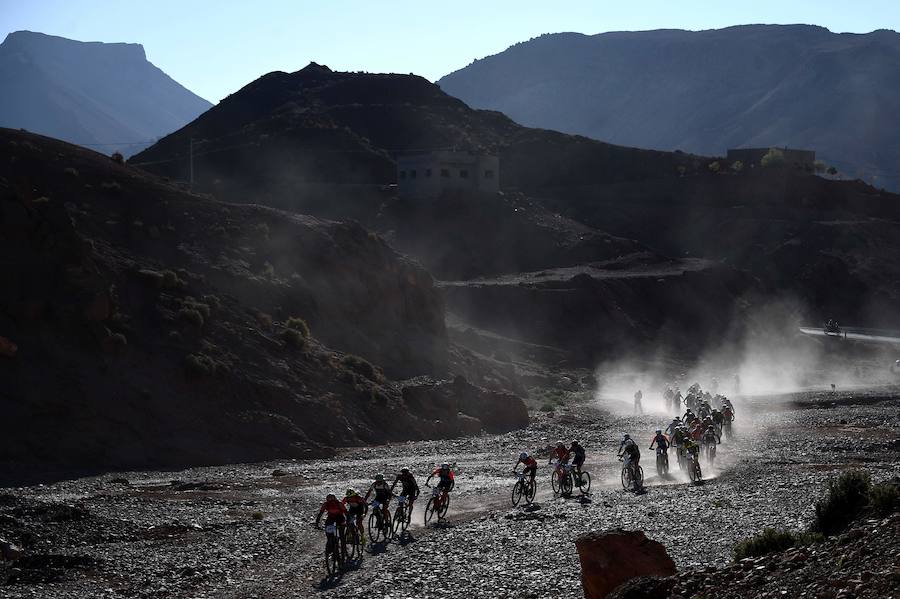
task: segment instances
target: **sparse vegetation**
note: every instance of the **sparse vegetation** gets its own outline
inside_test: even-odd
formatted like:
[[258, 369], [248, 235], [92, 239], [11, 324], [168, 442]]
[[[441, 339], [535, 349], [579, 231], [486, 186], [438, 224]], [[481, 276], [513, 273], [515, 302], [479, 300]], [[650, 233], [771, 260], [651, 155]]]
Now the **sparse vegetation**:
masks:
[[161, 284], [164, 289], [183, 289], [186, 284], [173, 270], [165, 270], [161, 273], [162, 277]]
[[297, 317], [289, 317], [285, 323], [285, 326], [291, 329], [297, 330], [299, 332], [307, 339], [310, 335], [310, 331], [307, 323], [304, 319]]
[[730, 167], [733, 172], [735, 173], [739, 173], [743, 170], [744, 166], [743, 162], [739, 160], [737, 160], [732, 163]]
[[116, 192], [121, 191], [121, 186], [118, 182], [114, 181], [105, 181], [100, 184], [101, 189], [109, 191]]
[[786, 530], [781, 530], [773, 528], [765, 528], [761, 533], [740, 542], [734, 547], [735, 559], [739, 560], [749, 557], [758, 557], [766, 554], [785, 550], [795, 546], [807, 545], [823, 540], [823, 536], [812, 533], [796, 533]]
[[80, 175], [79, 174], [78, 170], [72, 167], [66, 167], [63, 172], [67, 177], [76, 178]]
[[184, 307], [179, 310], [177, 314], [177, 318], [182, 321], [186, 322], [198, 328], [202, 327], [204, 323], [203, 315], [197, 310], [192, 308]]
[[843, 473], [838, 478], [828, 481], [828, 492], [826, 497], [816, 503], [815, 508], [816, 517], [812, 529], [826, 535], [833, 535], [841, 532], [858, 516], [869, 503], [869, 496], [871, 489], [871, 482], [868, 474], [861, 471], [848, 471]]
[[540, 408], [540, 411], [543, 412], [547, 413], [555, 411], [556, 406], [551, 402], [548, 401], [543, 403]]
[[687, 171], [687, 168], [683, 165], [678, 165], [676, 169], [680, 177], [684, 177]]
[[785, 163], [785, 159], [784, 152], [777, 148], [770, 148], [760, 161], [760, 166], [767, 168], [781, 166]]
[[273, 320], [270, 314], [262, 312], [257, 312], [255, 315], [257, 321], [259, 325], [265, 328], [271, 328], [273, 324]]
[[374, 382], [378, 382], [383, 379], [383, 375], [381, 371], [362, 357], [351, 354], [347, 354], [342, 359], [342, 363], [347, 367], [356, 373]]
[[286, 328], [281, 333], [281, 337], [285, 344], [292, 347], [300, 348], [305, 346], [307, 339], [302, 333], [294, 329]]
[[210, 358], [202, 354], [189, 354], [185, 359], [185, 371], [190, 376], [206, 376], [214, 374], [216, 370], [216, 363]]
[[49, 203], [49, 198], [45, 196], [42, 196], [32, 200], [33, 203], [38, 204]]
[[257, 512], [253, 512], [251, 516], [254, 521], [262, 521], [264, 517], [263, 513], [258, 511]]
[[717, 161], [715, 161], [710, 163], [709, 162], [708, 167], [709, 171], [715, 174], [719, 173], [721, 169], [721, 164]]
[[900, 481], [896, 480], [874, 485], [871, 490], [869, 495], [870, 505], [877, 516], [884, 517], [888, 516], [897, 511], [900, 511]]
[[833, 166], [829, 166], [825, 172], [829, 175], [834, 176], [838, 174], [838, 172], [837, 168]]

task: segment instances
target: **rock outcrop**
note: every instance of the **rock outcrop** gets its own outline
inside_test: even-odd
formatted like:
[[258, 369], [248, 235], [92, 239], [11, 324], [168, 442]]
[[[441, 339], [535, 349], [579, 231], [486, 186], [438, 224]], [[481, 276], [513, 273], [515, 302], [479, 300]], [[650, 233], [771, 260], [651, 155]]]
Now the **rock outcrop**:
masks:
[[603, 533], [599, 532], [589, 533], [578, 537], [575, 542], [581, 565], [582, 581], [586, 599], [605, 599], [620, 585], [634, 578], [647, 576], [666, 577], [675, 574], [676, 570], [674, 562], [668, 555], [661, 543], [648, 539], [642, 531], [626, 531], [620, 530]]

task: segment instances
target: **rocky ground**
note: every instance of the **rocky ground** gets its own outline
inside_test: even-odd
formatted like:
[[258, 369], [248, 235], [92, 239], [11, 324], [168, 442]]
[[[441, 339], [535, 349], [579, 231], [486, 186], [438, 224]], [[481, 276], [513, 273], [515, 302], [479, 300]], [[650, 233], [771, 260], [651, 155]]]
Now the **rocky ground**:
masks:
[[[682, 573], [733, 565], [733, 543], [768, 526], [803, 529], [813, 517], [812, 504], [824, 491], [823, 482], [842, 468], [862, 467], [878, 481], [900, 474], [900, 440], [894, 427], [900, 407], [900, 386], [832, 392], [812, 391], [737, 399], [736, 437], [722, 445], [715, 466], [705, 468], [706, 482], [693, 486], [677, 475], [665, 481], [655, 476], [649, 453], [645, 451], [646, 493], [638, 495], [621, 489], [614, 453], [622, 431], [649, 439], [652, 429], [666, 421], [664, 412], [641, 416], [621, 415], [621, 403], [569, 405], [550, 413], [536, 413], [527, 430], [504, 434], [353, 449], [332, 460], [288, 461], [164, 472], [129, 472], [30, 487], [5, 489], [0, 498], [0, 536], [24, 549], [22, 559], [2, 565], [0, 597], [295, 597], [416, 596], [577, 597], [582, 595], [574, 537], [584, 532], [618, 527], [644, 530], [648, 537], [662, 542]], [[320, 501], [327, 492], [362, 486], [377, 471], [391, 472], [405, 464], [421, 475], [442, 459], [457, 462], [458, 482], [446, 523], [425, 528], [417, 505], [409, 538], [367, 551], [361, 563], [336, 580], [323, 580], [323, 534], [310, 524]], [[549, 468], [539, 470], [539, 492], [534, 509], [512, 508], [508, 497], [513, 480], [509, 471], [520, 449], [535, 450], [557, 440], [578, 437], [589, 450], [587, 469], [594, 474], [590, 496], [556, 500], [549, 490]], [[841, 577], [856, 581], [872, 573], [864, 559], [847, 559]], [[788, 597], [804, 581], [784, 576]], [[731, 588], [733, 596], [753, 596], [749, 586]], [[781, 571], [761, 563], [770, 577], [781, 577]]]

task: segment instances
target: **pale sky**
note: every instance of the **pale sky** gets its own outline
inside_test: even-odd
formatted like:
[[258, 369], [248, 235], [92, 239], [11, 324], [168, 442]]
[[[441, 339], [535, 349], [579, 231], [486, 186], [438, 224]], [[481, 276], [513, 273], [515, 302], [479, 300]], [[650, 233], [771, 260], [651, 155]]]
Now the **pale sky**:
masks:
[[150, 61], [191, 90], [214, 103], [263, 74], [275, 70], [296, 71], [313, 60], [337, 70], [413, 73], [435, 80], [482, 57], [500, 52], [513, 44], [546, 33], [570, 31], [592, 34], [609, 31], [673, 28], [699, 30], [751, 23], [809, 23], [823, 26], [835, 32], [857, 32], [900, 28], [900, 0], [617, 0], [571, 1], [495, 0], [432, 2], [401, 0], [153, 0], [0, 0], [0, 39], [13, 30], [29, 30], [85, 41], [142, 43]]

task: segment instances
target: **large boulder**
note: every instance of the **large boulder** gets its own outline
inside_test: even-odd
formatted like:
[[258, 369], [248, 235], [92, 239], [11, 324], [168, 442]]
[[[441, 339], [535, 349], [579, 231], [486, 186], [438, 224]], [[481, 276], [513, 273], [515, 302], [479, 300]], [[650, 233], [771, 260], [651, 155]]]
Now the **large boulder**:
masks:
[[662, 544], [647, 538], [643, 532], [618, 529], [610, 532], [593, 532], [579, 536], [575, 541], [581, 564], [583, 589], [587, 599], [603, 599], [609, 596], [616, 587], [634, 578], [651, 576], [666, 577], [676, 573], [675, 565]]

